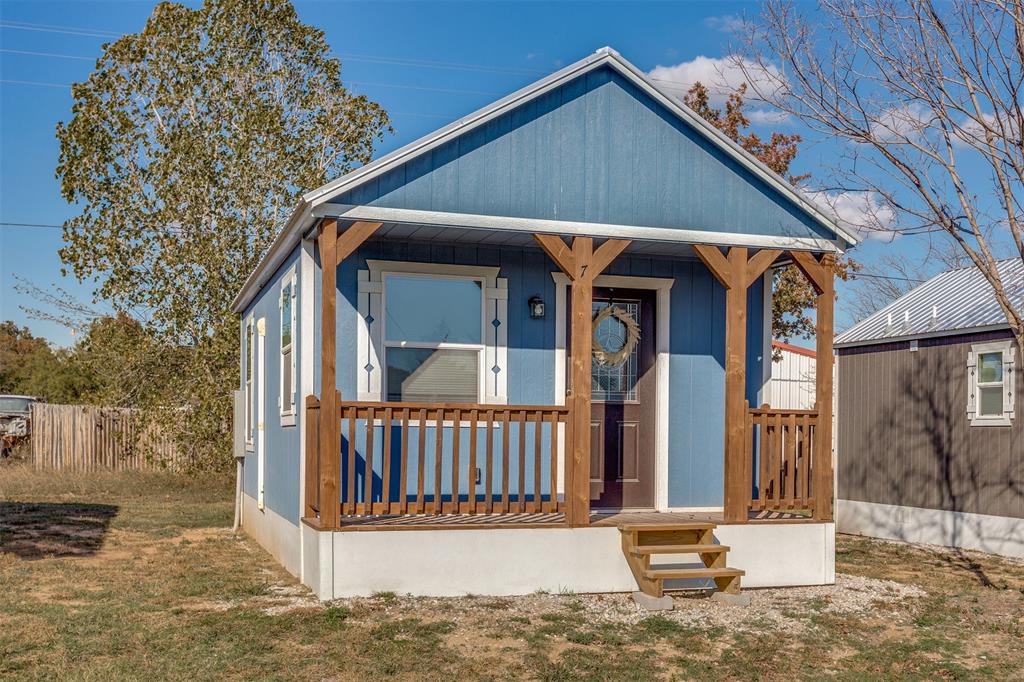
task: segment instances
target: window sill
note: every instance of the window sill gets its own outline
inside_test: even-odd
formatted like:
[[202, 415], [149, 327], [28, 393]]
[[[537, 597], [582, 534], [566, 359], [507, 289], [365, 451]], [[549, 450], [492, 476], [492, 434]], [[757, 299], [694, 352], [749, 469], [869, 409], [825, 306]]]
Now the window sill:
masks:
[[1004, 417], [975, 417], [970, 420], [970, 427], [1008, 427], [1013, 425], [1012, 418], [1003, 416]]
[[289, 413], [280, 415], [280, 425], [283, 427], [292, 427], [296, 425], [296, 417], [295, 413]]

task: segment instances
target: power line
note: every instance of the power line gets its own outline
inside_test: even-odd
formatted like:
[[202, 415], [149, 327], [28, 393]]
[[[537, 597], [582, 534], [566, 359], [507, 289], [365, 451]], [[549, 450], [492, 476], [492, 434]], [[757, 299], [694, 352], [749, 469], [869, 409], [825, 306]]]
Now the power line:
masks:
[[18, 54], [23, 55], [70, 59], [94, 62], [98, 58], [92, 57], [44, 52], [21, 50], [6, 48], [0, 48], [0, 52], [5, 53]]

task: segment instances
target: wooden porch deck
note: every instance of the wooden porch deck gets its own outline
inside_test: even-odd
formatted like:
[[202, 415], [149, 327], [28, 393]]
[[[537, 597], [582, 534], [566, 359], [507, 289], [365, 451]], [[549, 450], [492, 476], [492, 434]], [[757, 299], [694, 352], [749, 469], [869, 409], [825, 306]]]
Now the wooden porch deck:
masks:
[[[435, 530], [476, 529], [512, 529], [566, 527], [564, 513], [545, 513], [482, 514], [412, 515], [341, 516], [339, 531]], [[590, 513], [590, 526], [621, 526], [627, 524], [662, 525], [670, 526], [692, 522], [709, 522], [719, 525], [727, 524], [723, 512], [664, 512], [642, 511], [606, 512], [595, 510]], [[759, 511], [749, 513], [748, 522], [795, 523], [811, 523], [818, 522], [809, 515], [800, 513]]]

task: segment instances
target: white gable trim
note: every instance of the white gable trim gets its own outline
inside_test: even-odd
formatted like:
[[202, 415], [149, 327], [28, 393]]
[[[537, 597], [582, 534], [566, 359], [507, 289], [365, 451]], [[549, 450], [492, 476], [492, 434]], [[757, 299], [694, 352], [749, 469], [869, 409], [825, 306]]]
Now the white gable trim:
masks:
[[611, 67], [680, 119], [695, 129], [741, 165], [799, 207], [824, 227], [851, 244], [856, 244], [859, 240], [856, 236], [842, 229], [812, 202], [803, 196], [789, 183], [677, 99], [663, 92], [640, 70], [611, 48], [605, 46], [584, 59], [532, 84], [381, 158], [304, 195], [303, 200], [315, 207], [327, 201], [329, 196], [347, 191], [390, 170], [416, 156], [423, 154], [504, 114], [514, 108], [539, 97], [573, 79], [604, 66]]
[[[608, 66], [630, 81], [681, 120], [687, 123], [745, 168], [793, 203], [821, 225], [852, 245], [860, 241], [854, 234], [842, 228], [791, 185], [675, 98], [663, 92], [639, 69], [608, 47], [604, 47], [585, 58], [440, 129], [324, 185], [304, 195], [281, 233], [269, 249], [267, 254], [247, 280], [233, 302], [233, 310], [239, 313], [265, 282], [264, 273], [272, 273], [313, 222], [313, 210], [327, 202], [331, 196], [351, 189], [382, 174], [416, 156], [427, 152], [462, 134], [483, 125], [513, 108], [539, 97], [572, 79], [603, 66]], [[715, 239], [709, 243], [721, 243]]]

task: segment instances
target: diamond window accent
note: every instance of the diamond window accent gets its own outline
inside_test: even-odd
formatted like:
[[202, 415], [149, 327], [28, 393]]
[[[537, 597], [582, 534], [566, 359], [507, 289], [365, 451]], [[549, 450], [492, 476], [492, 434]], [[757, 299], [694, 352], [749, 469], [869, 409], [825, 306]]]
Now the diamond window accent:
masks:
[[374, 320], [373, 316], [368, 314], [365, 319], [365, 320], [368, 325], [372, 325], [374, 321]]
[[493, 327], [497, 328], [501, 325], [501, 321], [499, 319], [495, 318], [496, 319], [493, 319], [491, 323]]
[[364, 366], [364, 370], [368, 373], [372, 372], [374, 370], [374, 366], [370, 363], [368, 363]]
[[495, 374], [496, 374], [500, 373], [501, 369], [498, 365], [494, 365], [491, 369], [491, 371]]

